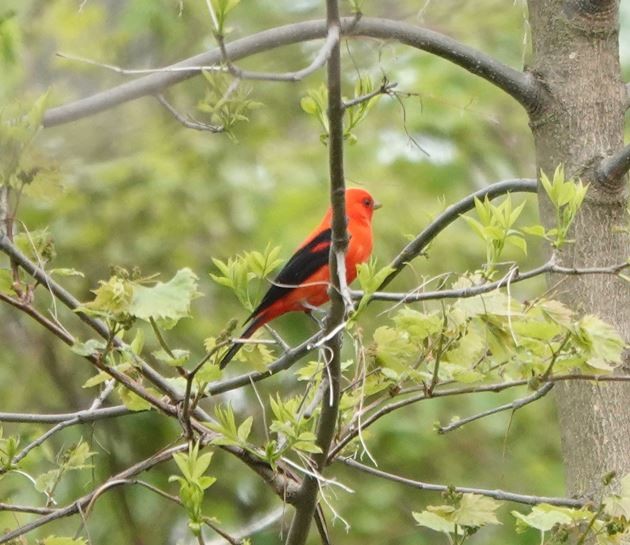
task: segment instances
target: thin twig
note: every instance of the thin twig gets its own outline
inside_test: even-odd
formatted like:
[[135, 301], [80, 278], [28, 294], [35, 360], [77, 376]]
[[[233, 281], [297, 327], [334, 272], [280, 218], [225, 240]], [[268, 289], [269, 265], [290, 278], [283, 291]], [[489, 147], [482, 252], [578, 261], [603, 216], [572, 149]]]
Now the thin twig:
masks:
[[348, 466], [373, 476], [402, 484], [414, 488], [424, 490], [442, 492], [447, 492], [451, 490], [457, 493], [472, 493], [496, 499], [502, 501], [509, 501], [522, 504], [531, 505], [537, 505], [541, 503], [546, 503], [551, 505], [569, 507], [581, 507], [587, 504], [589, 501], [570, 498], [542, 496], [527, 495], [509, 492], [496, 489], [489, 489], [455, 486], [435, 484], [409, 479], [364, 465], [350, 458], [338, 458], [338, 461]]
[[211, 132], [212, 133], [219, 133], [224, 132], [225, 128], [219, 125], [214, 125], [198, 121], [189, 116], [186, 117], [179, 113], [166, 99], [163, 94], [157, 94], [156, 98], [165, 109], [181, 124], [185, 127], [195, 130]]
[[393, 90], [398, 84], [395, 82], [390, 82], [384, 79], [380, 87], [371, 92], [364, 95], [359, 96], [352, 99], [343, 103], [343, 109], [346, 110], [363, 103], [368, 101], [377, 96], [385, 94], [386, 95], [391, 95]]
[[[408, 388], [400, 391], [399, 396], [410, 396], [397, 401], [389, 402], [377, 409], [362, 422], [362, 429], [367, 428], [383, 417], [404, 407], [433, 398], [492, 392], [497, 393], [512, 388], [529, 385], [532, 379], [522, 379], [491, 384], [440, 389], [439, 385], [429, 396], [424, 385], [418, 387]], [[612, 382], [630, 382], [630, 375], [621, 375], [565, 374], [547, 377], [546, 382], [577, 381]], [[331, 449], [328, 460], [330, 464], [347, 444], [357, 437], [359, 431], [356, 426], [351, 426]], [[409, 395], [419, 391], [420, 393]]]
[[535, 401], [543, 397], [553, 388], [554, 384], [553, 382], [547, 382], [540, 388], [531, 394], [527, 396], [506, 404], [482, 412], [456, 421], [446, 426], [440, 426], [438, 429], [438, 433], [443, 434], [450, 432], [472, 422], [497, 413], [508, 410], [516, 411], [522, 407]]
[[[377, 291], [371, 295], [371, 300], [405, 302], [414, 302], [434, 300], [472, 297], [490, 292], [508, 285], [528, 280], [549, 273], [554, 273], [572, 276], [583, 275], [619, 275], [626, 269], [630, 269], [630, 263], [625, 262], [607, 267], [565, 267], [556, 264], [553, 259], [546, 263], [529, 271], [521, 273], [517, 267], [513, 267], [504, 277], [497, 281], [458, 289], [451, 289], [431, 291], [423, 291], [413, 290], [409, 292], [389, 292]], [[365, 293], [359, 290], [352, 290], [351, 294], [354, 299], [361, 299]]]

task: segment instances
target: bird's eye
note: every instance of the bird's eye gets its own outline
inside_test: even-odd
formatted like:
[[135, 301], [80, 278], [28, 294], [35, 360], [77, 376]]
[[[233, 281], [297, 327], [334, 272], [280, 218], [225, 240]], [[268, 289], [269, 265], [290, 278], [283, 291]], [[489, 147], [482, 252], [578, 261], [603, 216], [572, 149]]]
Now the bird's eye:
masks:
[[363, 204], [367, 207], [371, 207], [372, 203], [371, 199], [370, 198], [366, 198], [363, 200]]

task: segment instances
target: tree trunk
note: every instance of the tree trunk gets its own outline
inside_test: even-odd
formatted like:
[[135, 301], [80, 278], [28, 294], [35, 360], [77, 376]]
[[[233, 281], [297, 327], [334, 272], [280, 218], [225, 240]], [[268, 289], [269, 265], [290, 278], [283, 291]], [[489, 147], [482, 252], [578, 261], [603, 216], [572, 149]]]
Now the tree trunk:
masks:
[[[532, 72], [547, 87], [548, 95], [544, 107], [531, 114], [530, 125], [534, 136], [538, 170], [551, 175], [558, 164], [564, 164], [567, 176], [579, 177], [590, 186], [582, 211], [576, 222], [572, 236], [575, 242], [563, 248], [559, 257], [565, 265], [586, 266], [607, 266], [625, 261], [630, 255], [627, 208], [628, 200], [627, 178], [605, 183], [597, 181], [596, 170], [601, 160], [622, 149], [626, 92], [621, 77], [618, 42], [618, 0], [528, 0], [533, 47]], [[602, 488], [602, 475], [616, 470], [618, 477], [630, 472], [630, 388], [626, 383], [606, 384], [567, 383], [557, 385], [556, 392], [568, 494], [595, 497]], [[591, 275], [564, 279], [556, 291], [556, 296], [582, 314], [596, 314], [615, 326], [626, 340], [630, 341], [630, 285], [617, 277]], [[541, 196], [541, 217], [545, 224], [552, 225], [555, 219], [548, 202]], [[624, 368], [627, 373], [630, 366], [629, 356], [626, 352]], [[555, 285], [559, 278], [549, 278], [550, 287]]]

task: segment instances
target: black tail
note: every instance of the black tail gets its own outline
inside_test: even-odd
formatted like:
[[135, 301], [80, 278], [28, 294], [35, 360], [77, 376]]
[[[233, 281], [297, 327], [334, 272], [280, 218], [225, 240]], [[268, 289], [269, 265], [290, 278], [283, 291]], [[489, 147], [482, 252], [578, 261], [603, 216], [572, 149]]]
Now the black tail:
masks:
[[[235, 342], [226, 353], [221, 360], [219, 364], [220, 369], [223, 369], [233, 358], [236, 355], [243, 345], [243, 343], [239, 342]], [[250, 338], [253, 334], [264, 323], [259, 316], [242, 332], [239, 338], [242, 339], [246, 339]]]

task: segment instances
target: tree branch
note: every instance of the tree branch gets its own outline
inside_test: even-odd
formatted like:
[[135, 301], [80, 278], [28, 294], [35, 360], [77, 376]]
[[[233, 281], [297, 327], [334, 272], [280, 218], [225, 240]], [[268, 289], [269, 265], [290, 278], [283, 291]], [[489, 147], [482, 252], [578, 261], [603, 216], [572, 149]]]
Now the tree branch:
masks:
[[[608, 267], [594, 267], [580, 268], [557, 265], [553, 259], [543, 265], [522, 273], [518, 270], [517, 266], [512, 267], [502, 278], [496, 281], [459, 289], [449, 289], [421, 292], [374, 292], [371, 296], [370, 300], [402, 302], [417, 302], [421, 301], [472, 297], [549, 273], [563, 274], [568, 276], [603, 274], [608, 275], [619, 275], [624, 269], [630, 269], [630, 262], [624, 262]], [[364, 293], [359, 290], [353, 290], [351, 294], [353, 298], [359, 300], [363, 297]]]
[[596, 180], [604, 186], [611, 189], [620, 189], [624, 187], [624, 177], [630, 170], [630, 143], [611, 156], [601, 161], [596, 171]]
[[[434, 54], [452, 62], [498, 87], [513, 97], [529, 111], [537, 107], [543, 94], [540, 86], [532, 76], [506, 66], [490, 56], [464, 45], [449, 37], [407, 23], [386, 19], [349, 17], [342, 19], [342, 36], [363, 36], [397, 41]], [[141, 97], [158, 94], [168, 87], [194, 76], [200, 72], [200, 67], [215, 65], [221, 62], [223, 56], [219, 47], [211, 51], [200, 54], [173, 65], [160, 72], [143, 77], [71, 103], [47, 110], [43, 121], [44, 127], [52, 127], [87, 117]], [[317, 20], [288, 25], [267, 30], [226, 44], [225, 53], [231, 62], [282, 46], [323, 38], [329, 34], [325, 21]]]
[[112, 477], [97, 489], [83, 496], [64, 508], [60, 508], [16, 529], [6, 533], [0, 536], [0, 544], [9, 542], [35, 529], [59, 519], [74, 515], [85, 510], [102, 487], [107, 485], [108, 482], [126, 480], [153, 467], [158, 464], [171, 459], [173, 454], [187, 449], [189, 444], [185, 443], [161, 451], [150, 457], [134, 465]]
[[[70, 309], [85, 323], [97, 332], [103, 339], [110, 339], [111, 333], [109, 329], [103, 322], [77, 310], [81, 303], [69, 292], [55, 281], [42, 269], [31, 261], [5, 236], [0, 235], [0, 250], [9, 256], [13, 261]], [[157, 386], [172, 399], [177, 399], [178, 395], [175, 389], [161, 375], [145, 362], [137, 357], [137, 364], [143, 375], [150, 381]], [[120, 347], [125, 346], [120, 340], [114, 339], [115, 344]], [[65, 338], [64, 342], [72, 344], [73, 340]], [[44, 326], [50, 328], [48, 324], [42, 322]], [[111, 374], [110, 370], [105, 371]]]
[[[512, 381], [492, 384], [449, 388], [441, 389], [439, 384], [434, 391], [429, 394], [424, 386], [404, 389], [398, 394], [402, 396], [412, 394], [420, 390], [418, 394], [386, 404], [377, 409], [365, 419], [360, 421], [361, 428], [352, 423], [331, 450], [327, 461], [331, 463], [347, 444], [357, 437], [361, 432], [381, 418], [397, 410], [412, 404], [434, 398], [480, 393], [497, 393], [512, 388], [529, 385], [531, 379], [521, 379]], [[549, 382], [574, 381], [578, 380], [598, 382], [630, 382], [630, 375], [597, 375], [575, 374], [563, 374], [548, 377], [541, 381], [545, 383]]]
[[[325, 368], [322, 372], [327, 374], [328, 394], [323, 396], [320, 415], [317, 427], [316, 444], [322, 452], [311, 455], [311, 467], [316, 474], [321, 473], [326, 463], [328, 452], [335, 433], [339, 411], [341, 371], [340, 353], [344, 329], [338, 330], [338, 326], [344, 322], [346, 307], [346, 297], [347, 287], [345, 269], [345, 255], [348, 244], [343, 147], [343, 120], [344, 110], [342, 98], [340, 41], [338, 31], [340, 24], [338, 0], [326, 0], [328, 36], [336, 34], [337, 38], [331, 49], [327, 64], [328, 110], [329, 138], [328, 142], [330, 185], [330, 194], [332, 213], [332, 240], [329, 259], [329, 269], [331, 273], [331, 286], [329, 290], [331, 306], [326, 319], [326, 335], [334, 334], [327, 340], [324, 352]], [[295, 507], [296, 509], [286, 540], [286, 545], [303, 545], [306, 541], [316, 508], [319, 489], [318, 479], [310, 473], [304, 476]]]
[[64, 422], [74, 419], [78, 419], [76, 423], [84, 423], [126, 415], [135, 412], [128, 409], [123, 405], [93, 410], [89, 409], [71, 413], [49, 414], [36, 414], [20, 413], [0, 412], [0, 422], [9, 422], [33, 424], [52, 424]]
[[440, 426], [438, 429], [438, 433], [443, 434], [452, 431], [472, 422], [503, 411], [510, 410], [515, 411], [526, 405], [531, 403], [545, 396], [553, 387], [555, 383], [547, 382], [540, 388], [531, 394], [529, 395], [511, 402], [456, 421], [446, 426]]
[[515, 179], [498, 182], [480, 190], [466, 197], [460, 201], [450, 206], [427, 226], [413, 241], [408, 244], [390, 264], [394, 270], [385, 279], [379, 288], [380, 291], [385, 287], [399, 274], [406, 264], [422, 253], [423, 251], [434, 238], [449, 225], [458, 219], [460, 215], [473, 209], [475, 198], [483, 200], [485, 198], [492, 199], [510, 192], [526, 192], [535, 193], [537, 189], [537, 181], [533, 179]]
[[414, 488], [422, 490], [445, 492], [452, 490], [458, 493], [470, 493], [477, 494], [503, 501], [509, 501], [529, 505], [536, 505], [542, 503], [547, 503], [551, 505], [569, 507], [583, 507], [588, 501], [568, 498], [526, 495], [503, 491], [496, 489], [492, 490], [488, 489], [442, 485], [413, 480], [367, 466], [356, 461], [350, 458], [339, 458], [338, 460], [348, 466], [373, 476], [396, 482]]

